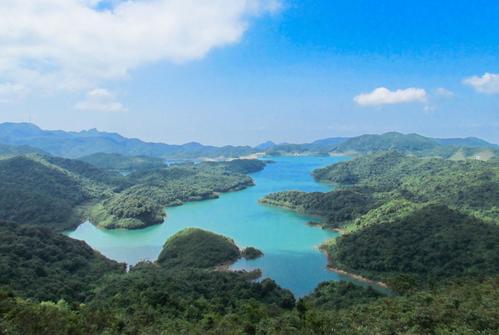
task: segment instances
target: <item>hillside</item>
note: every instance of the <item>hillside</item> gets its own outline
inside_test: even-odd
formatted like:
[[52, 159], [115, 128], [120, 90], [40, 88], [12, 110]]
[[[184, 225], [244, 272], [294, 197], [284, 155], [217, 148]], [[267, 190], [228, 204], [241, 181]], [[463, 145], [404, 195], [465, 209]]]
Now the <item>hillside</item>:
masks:
[[455, 161], [440, 159], [421, 159], [413, 157], [407, 157], [394, 151], [362, 157], [314, 171], [314, 177], [319, 181], [333, 183], [341, 187], [354, 185], [358, 188], [369, 188], [374, 197], [385, 201], [401, 199], [416, 203], [438, 202], [483, 218], [489, 222], [496, 221], [498, 216], [499, 190], [499, 166], [496, 162], [468, 161]]
[[96, 225], [107, 228], [140, 228], [154, 224], [162, 223], [165, 217], [164, 208], [168, 206], [177, 206], [185, 202], [216, 198], [220, 193], [240, 190], [253, 185], [253, 180], [248, 176], [239, 172], [260, 170], [266, 165], [262, 162], [239, 160], [228, 162], [176, 165], [169, 167], [163, 165], [159, 168], [133, 173], [127, 176], [105, 171], [81, 161], [48, 156], [31, 155], [0, 159], [0, 219], [9, 221], [39, 225], [59, 230], [74, 228], [88, 216]]
[[436, 157], [449, 158], [459, 153], [459, 158], [462, 159], [474, 158], [483, 156], [482, 159], [487, 160], [492, 156], [497, 156], [499, 152], [498, 146], [476, 138], [465, 138], [437, 139], [426, 137], [416, 134], [403, 134], [395, 132], [391, 132], [379, 135], [363, 135], [351, 138], [331, 149], [332, 153], [337, 154], [362, 155], [386, 151], [394, 150], [403, 154], [409, 154], [424, 157]]
[[77, 160], [83, 161], [103, 170], [110, 170], [127, 172], [141, 170], [146, 170], [160, 168], [165, 165], [164, 161], [160, 158], [144, 156], [126, 156], [115, 153], [97, 153], [86, 156], [80, 157]]
[[35, 154], [46, 155], [46, 153], [41, 150], [25, 145], [9, 145], [0, 143], [0, 157], [11, 157], [21, 155], [31, 154]]
[[[138, 171], [125, 177], [126, 180], [131, 186], [105, 199], [90, 210], [91, 221], [104, 228], [119, 228], [136, 229], [163, 222], [165, 216], [164, 207], [180, 206], [185, 202], [217, 198], [219, 193], [237, 191], [254, 185], [253, 179], [244, 174], [232, 172], [236, 165], [241, 169], [240, 165], [231, 164], [223, 162], [208, 163], [175, 165], [158, 169], [143, 171]], [[263, 168], [265, 164], [256, 163], [259, 168]], [[255, 163], [244, 163], [244, 167], [249, 164], [253, 167]]]
[[[10, 221], [48, 226], [60, 230], [69, 228], [78, 224], [81, 219], [76, 210], [77, 206], [81, 205], [93, 198], [104, 189], [109, 189], [110, 186], [94, 179], [85, 178], [61, 167], [53, 164], [41, 156], [25, 157], [19, 156], [13, 158], [0, 160], [0, 201], [0, 219]], [[94, 172], [92, 167], [81, 162], [80, 171], [89, 167], [90, 173]]]
[[171, 145], [160, 143], [152, 143], [144, 142], [138, 139], [127, 138], [115, 133], [101, 132], [95, 129], [78, 132], [71, 132], [43, 130], [33, 124], [25, 123], [2, 123], [0, 127], [0, 143], [12, 145], [28, 145], [56, 156], [71, 158], [76, 158], [98, 153], [115, 153], [128, 156], [147, 156], [174, 159], [209, 157], [237, 157], [251, 154], [256, 151], [250, 147], [227, 146], [223, 147], [205, 146], [198, 143], [189, 143], [182, 145]]
[[346, 234], [325, 244], [324, 248], [330, 256], [334, 267], [373, 279], [387, 281], [392, 288], [416, 285], [427, 285], [461, 277], [469, 278], [499, 274], [499, 227], [499, 166], [496, 161], [458, 161], [409, 157], [395, 151], [390, 151], [361, 157], [314, 171], [314, 176], [320, 181], [335, 184], [336, 190], [325, 193], [311, 193], [292, 191], [271, 194], [262, 199], [263, 203], [323, 217], [325, 227], [341, 228]]
[[199, 229], [192, 229], [186, 229], [172, 236], [165, 244], [158, 258], [157, 262], [162, 266], [170, 269], [176, 267], [209, 268], [219, 265], [236, 261], [241, 255], [239, 248], [235, 245], [234, 241], [225, 237]]
[[386, 281], [396, 288], [401, 277], [406, 281], [410, 278], [414, 283], [424, 285], [428, 283], [439, 284], [443, 281], [463, 277], [486, 277], [499, 273], [499, 225], [487, 224], [441, 205], [430, 205], [413, 211], [403, 218], [391, 223], [379, 222], [350, 234], [346, 234], [330, 245], [328, 250], [333, 266], [374, 279]]
[[45, 228], [20, 225], [4, 222], [0, 222], [0, 287], [9, 287], [16, 295], [40, 301], [64, 299], [69, 302], [84, 302], [92, 295], [92, 291], [104, 276], [111, 273], [118, 274], [124, 272], [124, 265], [108, 260], [93, 250], [83, 242], [74, 240]]

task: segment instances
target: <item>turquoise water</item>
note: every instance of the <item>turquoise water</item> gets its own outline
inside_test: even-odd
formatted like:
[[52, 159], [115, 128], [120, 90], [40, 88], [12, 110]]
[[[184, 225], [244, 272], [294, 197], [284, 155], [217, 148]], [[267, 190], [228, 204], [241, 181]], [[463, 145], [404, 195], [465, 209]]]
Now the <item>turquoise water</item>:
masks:
[[237, 192], [224, 194], [218, 199], [189, 203], [179, 207], [167, 208], [167, 220], [162, 224], [140, 230], [102, 230], [87, 222], [81, 225], [68, 235], [73, 238], [83, 240], [109, 258], [130, 264], [134, 264], [141, 260], [155, 260], [159, 254], [164, 243], [170, 236], [187, 227], [196, 227], [215, 232], [233, 238], [240, 247], [252, 246], [264, 251], [264, 256], [259, 259], [251, 261], [242, 260], [233, 265], [233, 269], [248, 269], [261, 268], [263, 277], [270, 277], [283, 287], [290, 289], [298, 297], [311, 292], [321, 281], [347, 279], [336, 273], [328, 271], [326, 258], [316, 247], [326, 240], [336, 237], [337, 233], [306, 225], [315, 218], [295, 214], [290, 211], [261, 205], [257, 201], [270, 192], [289, 190], [316, 191], [329, 191], [329, 186], [315, 182], [310, 174], [313, 169], [335, 163], [347, 159], [339, 157], [270, 157], [276, 163], [270, 164], [262, 171], [251, 175], [256, 182], [256, 186]]

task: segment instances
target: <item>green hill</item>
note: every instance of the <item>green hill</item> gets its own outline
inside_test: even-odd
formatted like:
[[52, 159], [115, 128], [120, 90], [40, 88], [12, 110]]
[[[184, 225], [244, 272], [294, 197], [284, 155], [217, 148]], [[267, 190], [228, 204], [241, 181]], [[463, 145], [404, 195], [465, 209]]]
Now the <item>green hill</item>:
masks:
[[82, 204], [91, 198], [91, 194], [85, 190], [80, 183], [62, 170], [56, 169], [46, 165], [36, 159], [25, 157], [16, 157], [8, 159], [0, 160], [0, 190], [0, 219], [17, 222], [44, 225], [59, 229], [66, 229], [78, 223], [79, 219], [74, 211], [75, 207]]
[[499, 225], [487, 224], [441, 205], [430, 205], [414, 211], [403, 218], [391, 223], [380, 222], [339, 238], [330, 246], [329, 251], [334, 266], [375, 279], [391, 281], [396, 287], [399, 276], [406, 276], [420, 283], [438, 283], [459, 277], [485, 277], [499, 273]]
[[351, 138], [330, 150], [336, 154], [362, 155], [394, 150], [400, 153], [414, 155], [424, 157], [434, 157], [449, 158], [458, 155], [462, 156], [461, 159], [474, 159], [478, 157], [483, 160], [487, 160], [491, 157], [499, 155], [499, 148], [498, 146], [476, 138], [469, 138], [461, 139], [457, 138], [451, 139], [437, 139], [426, 137], [416, 134], [403, 134], [395, 132], [391, 132], [379, 135], [363, 135]]
[[172, 236], [166, 243], [158, 258], [158, 263], [165, 268], [183, 267], [204, 268], [208, 268], [227, 263], [236, 261], [241, 255], [239, 248], [235, 245], [234, 241], [225, 237], [199, 229], [190, 228], [192, 229], [186, 229]]
[[106, 274], [124, 273], [124, 265], [108, 260], [93, 250], [83, 242], [71, 239], [46, 228], [16, 225], [11, 223], [0, 222], [0, 287], [7, 287], [19, 296], [34, 299], [39, 301], [64, 299], [71, 302], [84, 302], [92, 295], [92, 291]]
[[333, 183], [341, 187], [351, 186], [353, 185], [357, 188], [369, 188], [373, 198], [380, 199], [384, 202], [392, 200], [403, 199], [415, 203], [437, 202], [480, 217], [489, 222], [497, 221], [499, 213], [499, 165], [493, 161], [489, 162], [475, 161], [455, 161], [440, 159], [422, 159], [414, 157], [407, 157], [399, 153], [393, 152], [382, 153], [365, 156], [348, 162], [344, 162], [314, 171], [314, 177], [320, 181]]
[[153, 157], [143, 156], [126, 156], [115, 153], [96, 153], [90, 155], [78, 158], [80, 160], [90, 164], [100, 169], [106, 170], [129, 171], [146, 170], [163, 167], [165, 164], [162, 159]]

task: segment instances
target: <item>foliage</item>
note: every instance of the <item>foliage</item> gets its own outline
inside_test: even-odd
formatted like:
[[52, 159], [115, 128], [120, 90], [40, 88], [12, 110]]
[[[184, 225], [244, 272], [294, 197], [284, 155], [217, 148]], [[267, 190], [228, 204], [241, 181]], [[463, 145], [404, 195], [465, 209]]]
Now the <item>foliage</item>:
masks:
[[403, 134], [395, 132], [390, 132], [380, 135], [363, 135], [352, 138], [337, 145], [332, 151], [336, 153], [365, 154], [369, 154], [393, 150], [403, 154], [408, 154], [423, 157], [434, 157], [449, 158], [459, 152], [463, 155], [462, 159], [474, 158], [486, 150], [496, 157], [499, 153], [498, 146], [476, 138], [456, 139], [435, 139], [426, 137], [416, 134]]
[[91, 296], [92, 290], [107, 273], [120, 273], [125, 269], [122, 265], [107, 259], [93, 250], [83, 242], [74, 240], [54, 232], [46, 228], [27, 226], [20, 226], [3, 222], [0, 225], [0, 286], [7, 286], [20, 296], [40, 300], [56, 300], [63, 299], [74, 302], [83, 302]]
[[[145, 171], [139, 171], [131, 174], [125, 178], [132, 186], [106, 199], [92, 209], [90, 213], [92, 221], [101, 227], [110, 228], [139, 228], [163, 222], [164, 216], [164, 207], [181, 205], [185, 202], [217, 198], [219, 193], [240, 190], [253, 185], [253, 179], [243, 174], [227, 171], [227, 162], [218, 162], [216, 163], [208, 163], [175, 165], [168, 167]], [[231, 168], [237, 166], [240, 170], [243, 166], [248, 169], [257, 166], [261, 167], [263, 163], [255, 163], [251, 161], [242, 161], [229, 165]]]
[[262, 256], [263, 256], [263, 252], [260, 250], [253, 247], [246, 247], [248, 248], [244, 248], [241, 252], [241, 256], [245, 258], [245, 259], [252, 260], [256, 259]]
[[413, 203], [420, 203], [437, 202], [479, 217], [488, 222], [496, 221], [499, 214], [499, 164], [494, 161], [489, 162], [477, 161], [453, 161], [441, 159], [421, 159], [414, 157], [408, 157], [393, 151], [358, 158], [348, 162], [344, 162], [314, 171], [314, 176], [319, 180], [338, 184], [340, 186], [355, 185], [359, 187], [367, 187], [371, 189], [374, 197], [386, 201], [403, 199]]
[[430, 205], [414, 211], [409, 215], [392, 223], [378, 223], [339, 238], [329, 251], [335, 266], [339, 266], [353, 272], [362, 274], [372, 278], [384, 280], [395, 280], [401, 275], [406, 275], [415, 279], [421, 284], [434, 283], [453, 278], [462, 277], [479, 277], [497, 274], [499, 270], [499, 225], [487, 224], [441, 205]]
[[220, 192], [236, 191], [253, 185], [253, 181], [249, 176], [233, 171], [254, 171], [265, 166], [263, 162], [251, 160], [240, 160], [225, 162], [175, 165], [168, 167], [162, 164], [161, 168], [133, 173], [127, 176], [105, 171], [81, 161], [49, 156], [31, 155], [0, 159], [0, 219], [45, 226], [60, 230], [70, 229], [79, 224], [88, 215], [94, 223], [104, 228], [139, 228], [164, 222], [164, 207], [180, 205], [184, 202], [216, 198]]
[[227, 263], [231, 263], [241, 257], [240, 251], [232, 239], [199, 229], [191, 228], [180, 231], [169, 239], [165, 244], [158, 258], [158, 263], [165, 268], [183, 267], [208, 268]]
[[154, 157], [144, 156], [126, 156], [115, 153], [101, 153], [103, 152], [77, 158], [80, 160], [90, 164], [100, 169], [106, 170], [127, 171], [148, 170], [163, 167], [165, 164], [162, 159]]
[[316, 308], [322, 310], [338, 310], [350, 307], [351, 306], [373, 302], [379, 298], [385, 296], [370, 287], [366, 288], [349, 282], [341, 281], [339, 282], [323, 282], [316, 287], [313, 293], [303, 299], [303, 301], [307, 309], [312, 309]]
[[266, 196], [260, 200], [261, 203], [291, 209], [305, 214], [322, 216], [326, 218], [328, 223], [331, 227], [338, 227], [343, 222], [348, 222], [366, 213], [373, 208], [378, 205], [379, 201], [373, 197], [372, 193], [366, 188], [356, 187], [337, 190], [338, 191], [324, 193], [320, 192], [310, 192], [292, 191], [273, 193]]
[[32, 159], [25, 157], [16, 157], [0, 161], [0, 215], [0, 219], [15, 222], [45, 225], [59, 229], [63, 229], [75, 225], [74, 208], [90, 198], [89, 194], [84, 190], [78, 182], [62, 171], [48, 167]]

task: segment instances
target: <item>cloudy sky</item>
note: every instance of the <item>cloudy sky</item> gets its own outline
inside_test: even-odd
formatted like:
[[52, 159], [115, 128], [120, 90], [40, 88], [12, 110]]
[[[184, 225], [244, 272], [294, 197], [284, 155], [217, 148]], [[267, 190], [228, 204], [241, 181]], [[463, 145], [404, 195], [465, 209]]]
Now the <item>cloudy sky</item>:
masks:
[[96, 128], [148, 140], [175, 143], [198, 141], [209, 144], [256, 144], [265, 140], [302, 142], [320, 138], [390, 131], [415, 132], [432, 136], [478, 136], [499, 144], [499, 2], [486, 0], [420, 1], [379, 0], [91, 0], [1, 0], [0, 5], [0, 121], [30, 121], [44, 128], [74, 130]]

